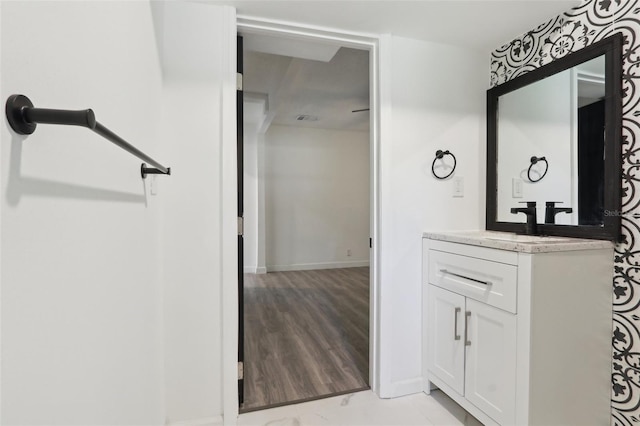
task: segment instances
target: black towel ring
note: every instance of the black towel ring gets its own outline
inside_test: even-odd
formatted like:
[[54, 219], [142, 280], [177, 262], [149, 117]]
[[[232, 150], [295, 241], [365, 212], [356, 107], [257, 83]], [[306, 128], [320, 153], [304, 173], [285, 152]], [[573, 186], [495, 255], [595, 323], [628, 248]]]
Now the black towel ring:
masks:
[[[435, 155], [436, 155], [432, 163], [432, 173], [437, 179], [441, 179], [442, 180], [447, 178], [452, 175], [455, 170], [457, 162], [456, 163], [456, 158], [450, 151], [446, 150], [447, 151], [437, 150]], [[454, 163], [452, 169], [447, 175], [443, 176], [438, 176], [435, 171], [435, 164], [437, 160], [441, 159], [446, 155], [450, 155], [453, 159]]]
[[[548, 162], [545, 157], [540, 157], [532, 156], [530, 160], [531, 163], [528, 169], [527, 174], [529, 181], [533, 182], [537, 182], [543, 179], [547, 173], [549, 167]], [[540, 177], [536, 179], [532, 179], [531, 174], [532, 166], [538, 163], [540, 161], [544, 161], [546, 166], [544, 172]]]

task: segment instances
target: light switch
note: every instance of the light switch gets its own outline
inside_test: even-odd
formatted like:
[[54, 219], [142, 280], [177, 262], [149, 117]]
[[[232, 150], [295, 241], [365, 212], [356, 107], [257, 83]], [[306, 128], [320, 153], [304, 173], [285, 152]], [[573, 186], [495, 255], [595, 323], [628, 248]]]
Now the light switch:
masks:
[[513, 178], [512, 181], [512, 198], [523, 198], [523, 180], [519, 178]]
[[453, 197], [464, 197], [464, 178], [462, 177], [454, 177], [453, 180], [454, 189], [453, 190]]

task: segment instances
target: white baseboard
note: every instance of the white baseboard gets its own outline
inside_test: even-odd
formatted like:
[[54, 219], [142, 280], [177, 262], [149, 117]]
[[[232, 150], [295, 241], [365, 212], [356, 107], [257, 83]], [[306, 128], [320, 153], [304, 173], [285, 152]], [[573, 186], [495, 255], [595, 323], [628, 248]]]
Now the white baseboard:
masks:
[[420, 377], [416, 378], [410, 379], [390, 383], [389, 385], [384, 387], [384, 391], [381, 387], [381, 391], [380, 398], [393, 398], [400, 397], [417, 393], [423, 392], [423, 379]]
[[243, 269], [243, 272], [249, 274], [263, 274], [267, 273], [267, 268], [265, 267], [256, 267], [248, 266], [250, 267], [245, 266]]
[[222, 416], [217, 416], [215, 417], [203, 418], [199, 419], [187, 420], [168, 423], [167, 422], [167, 426], [222, 426], [224, 423]]
[[314, 263], [284, 265], [269, 265], [265, 268], [268, 272], [291, 271], [307, 270], [328, 269], [333, 269], [357, 267], [369, 267], [369, 260], [360, 261], [342, 261], [336, 262]]

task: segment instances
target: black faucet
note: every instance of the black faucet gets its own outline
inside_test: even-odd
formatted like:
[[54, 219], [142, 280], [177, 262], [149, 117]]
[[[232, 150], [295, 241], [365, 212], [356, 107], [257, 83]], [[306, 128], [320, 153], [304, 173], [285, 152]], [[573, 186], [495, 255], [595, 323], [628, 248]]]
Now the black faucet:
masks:
[[546, 202], [545, 219], [545, 224], [555, 224], [555, 218], [556, 214], [561, 212], [568, 213], [572, 213], [572, 208], [569, 207], [565, 208], [555, 207], [555, 204], [559, 204], [563, 202], [556, 202], [552, 201], [550, 202]]
[[527, 207], [515, 208], [511, 208], [511, 213], [514, 214], [521, 213], [525, 213], [527, 217], [525, 228], [525, 234], [530, 235], [537, 235], [537, 228], [536, 205], [536, 201], [526, 201]]

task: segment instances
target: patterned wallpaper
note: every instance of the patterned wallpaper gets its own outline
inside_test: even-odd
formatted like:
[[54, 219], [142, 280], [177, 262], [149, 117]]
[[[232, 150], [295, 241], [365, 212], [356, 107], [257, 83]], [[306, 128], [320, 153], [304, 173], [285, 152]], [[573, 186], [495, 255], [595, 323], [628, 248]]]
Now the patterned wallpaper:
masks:
[[616, 33], [623, 33], [623, 171], [622, 182], [623, 200], [622, 225], [625, 241], [616, 246], [612, 287], [613, 294], [612, 373], [612, 426], [640, 426], [640, 86], [640, 28], [640, 0], [586, 0], [580, 6], [552, 19], [492, 52], [491, 59], [491, 87], [495, 86]]

